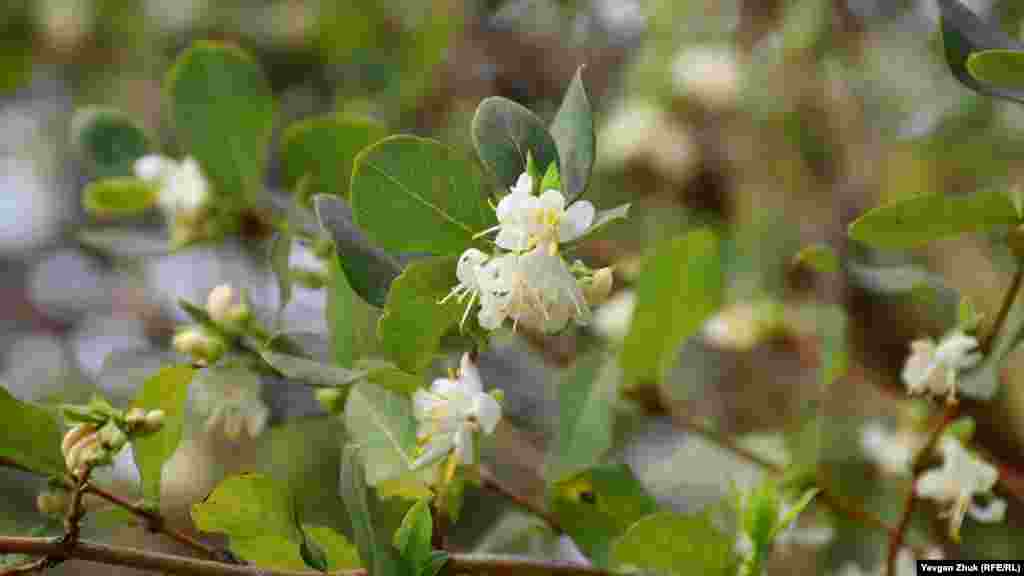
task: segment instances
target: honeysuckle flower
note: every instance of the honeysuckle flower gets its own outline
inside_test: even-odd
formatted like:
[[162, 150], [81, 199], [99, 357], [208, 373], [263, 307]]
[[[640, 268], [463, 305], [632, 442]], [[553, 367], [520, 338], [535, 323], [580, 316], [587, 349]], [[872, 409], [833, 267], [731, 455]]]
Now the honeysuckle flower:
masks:
[[482, 267], [488, 260], [489, 256], [479, 250], [471, 248], [465, 251], [458, 260], [456, 272], [458, 283], [438, 304], [442, 304], [454, 297], [460, 303], [469, 295], [469, 299], [460, 324], [460, 328], [465, 322], [474, 304], [480, 295], [479, 274]]
[[493, 258], [480, 267], [477, 279], [480, 290], [481, 310], [478, 317], [481, 326], [489, 330], [497, 329], [507, 317], [513, 319], [513, 330], [520, 325], [547, 333], [559, 332], [573, 318], [580, 324], [587, 324], [592, 314], [581, 288], [562, 258], [541, 246], [523, 254], [509, 253]]
[[966, 450], [957, 438], [948, 435], [943, 437], [940, 447], [943, 457], [943, 463], [941, 467], [928, 470], [918, 478], [915, 486], [917, 494], [923, 498], [930, 498], [949, 505], [949, 510], [944, 513], [950, 517], [950, 534], [954, 541], [959, 541], [960, 527], [966, 512], [980, 522], [996, 522], [1001, 521], [1005, 512], [1006, 504], [1002, 499], [992, 497], [987, 506], [980, 507], [973, 500], [976, 494], [989, 494], [998, 479], [998, 473], [995, 467], [983, 461]]
[[491, 394], [485, 393], [477, 367], [468, 352], [462, 356], [457, 377], [435, 379], [429, 390], [418, 389], [413, 396], [414, 417], [419, 423], [417, 438], [422, 447], [420, 455], [409, 465], [414, 470], [433, 463], [453, 453], [456, 462], [471, 465], [476, 462], [475, 440], [477, 433], [492, 434], [501, 417], [502, 411], [498, 400]]
[[229, 369], [224, 371], [206, 372], [198, 381], [194, 401], [197, 412], [206, 418], [205, 424], [207, 432], [212, 432], [219, 427], [223, 428], [224, 435], [231, 440], [239, 440], [243, 431], [251, 438], [256, 438], [262, 433], [269, 418], [269, 411], [260, 396], [260, 382], [255, 375], [245, 370]]
[[860, 444], [862, 451], [886, 473], [895, 476], [905, 476], [910, 474], [912, 461], [916, 453], [924, 446], [926, 439], [924, 435], [902, 430], [892, 433], [879, 422], [875, 421], [864, 425], [861, 429]]
[[589, 201], [581, 200], [574, 202], [567, 207], [565, 198], [560, 191], [553, 189], [546, 190], [538, 196], [532, 195], [533, 179], [528, 173], [522, 173], [510, 193], [500, 200], [496, 208], [499, 226], [483, 231], [480, 235], [498, 230], [495, 242], [501, 248], [513, 251], [525, 251], [542, 244], [552, 251], [556, 251], [558, 244], [569, 242], [584, 235], [594, 221], [596, 210]]
[[182, 212], [193, 213], [204, 207], [209, 199], [209, 185], [195, 159], [189, 156], [180, 162], [168, 157], [157, 155], [147, 155], [137, 159], [133, 167], [136, 177], [159, 186], [158, 203], [168, 213], [173, 215]]
[[906, 362], [902, 372], [902, 379], [911, 395], [927, 392], [936, 395], [946, 394], [949, 402], [955, 402], [958, 372], [974, 365], [981, 360], [982, 354], [973, 351], [978, 345], [977, 339], [958, 330], [949, 333], [937, 345], [933, 339], [914, 340], [911, 344], [911, 353]]
[[237, 324], [244, 323], [249, 319], [250, 313], [249, 307], [244, 293], [240, 296], [230, 284], [221, 284], [212, 289], [208, 296], [206, 306], [208, 314], [216, 322], [222, 324]]

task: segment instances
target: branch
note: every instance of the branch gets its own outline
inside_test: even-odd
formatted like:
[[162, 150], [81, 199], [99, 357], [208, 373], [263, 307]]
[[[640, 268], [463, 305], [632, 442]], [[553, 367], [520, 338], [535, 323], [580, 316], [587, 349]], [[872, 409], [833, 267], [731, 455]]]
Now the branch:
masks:
[[[124, 566], [186, 576], [323, 576], [323, 572], [308, 570], [295, 570], [273, 569], [223, 563], [124, 547], [112, 546], [81, 540], [69, 547], [58, 539], [17, 537], [0, 537], [0, 554], [20, 554], [65, 560], [73, 559], [110, 565]], [[612, 572], [584, 565], [509, 557], [453, 554], [443, 570], [443, 575], [474, 574], [493, 576], [612, 576]], [[333, 576], [368, 576], [365, 569], [334, 571]]]
[[1014, 302], [1021, 288], [1024, 281], [1024, 266], [1018, 261], [1015, 272], [1010, 285], [1005, 294], [1001, 307], [993, 324], [979, 347], [980, 352], [986, 356], [988, 356], [997, 337], [1002, 330]]
[[480, 477], [484, 487], [493, 491], [505, 497], [534, 515], [542, 519], [555, 533], [560, 534], [565, 532], [558, 522], [556, 518], [542, 507], [538, 505], [501, 483], [489, 469], [484, 466], [480, 466]]

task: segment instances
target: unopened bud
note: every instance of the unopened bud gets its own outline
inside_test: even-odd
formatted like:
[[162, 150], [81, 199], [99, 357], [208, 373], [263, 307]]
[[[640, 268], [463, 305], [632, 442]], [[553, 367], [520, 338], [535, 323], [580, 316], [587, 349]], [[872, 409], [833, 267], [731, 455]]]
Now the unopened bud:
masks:
[[144, 424], [146, 413], [142, 408], [135, 407], [132, 408], [126, 413], [125, 420], [128, 426], [132, 429], [134, 429]]
[[606, 267], [598, 270], [594, 273], [591, 281], [583, 286], [584, 296], [589, 306], [597, 306], [605, 302], [610, 294], [613, 286], [613, 273], [611, 267]]
[[216, 362], [226, 352], [226, 346], [222, 339], [211, 335], [205, 331], [193, 325], [178, 332], [174, 337], [172, 343], [174, 349], [180, 353], [190, 356], [199, 364], [206, 365]]
[[95, 425], [90, 423], [84, 423], [74, 427], [66, 433], [63, 439], [61, 447], [61, 451], [66, 460], [71, 449], [83, 439], [87, 436], [95, 433], [97, 429]]
[[112, 421], [108, 421], [98, 433], [99, 441], [102, 447], [114, 453], [118, 452], [128, 441], [127, 435]]
[[37, 508], [39, 512], [45, 515], [61, 515], [65, 512], [67, 505], [67, 501], [66, 494], [62, 492], [43, 492], [38, 495], [36, 501]]
[[144, 430], [149, 433], [154, 433], [158, 431], [163, 427], [166, 416], [164, 410], [152, 410], [145, 415], [144, 426]]
[[315, 396], [317, 400], [326, 411], [332, 414], [340, 413], [343, 409], [345, 401], [346, 395], [344, 390], [337, 388], [320, 388], [315, 391]]
[[235, 303], [236, 298], [234, 288], [229, 284], [221, 284], [212, 289], [209, 294], [207, 300], [207, 311], [211, 317], [215, 322], [222, 323], [227, 321], [228, 315]]
[[65, 454], [65, 462], [68, 470], [75, 475], [82, 475], [87, 466], [98, 461], [103, 453], [103, 448], [96, 433], [91, 433], [73, 444]]

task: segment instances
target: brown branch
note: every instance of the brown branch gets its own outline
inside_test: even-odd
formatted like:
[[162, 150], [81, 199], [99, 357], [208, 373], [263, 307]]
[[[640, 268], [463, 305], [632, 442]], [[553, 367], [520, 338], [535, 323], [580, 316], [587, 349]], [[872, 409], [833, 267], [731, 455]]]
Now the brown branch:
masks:
[[96, 496], [128, 511], [145, 522], [147, 529], [152, 532], [163, 534], [195, 551], [214, 559], [224, 559], [223, 554], [219, 550], [167, 525], [165, 518], [158, 512], [128, 501], [93, 484], [88, 484], [85, 488], [85, 492]]
[[916, 494], [916, 484], [918, 475], [930, 454], [934, 449], [947, 427], [954, 422], [960, 412], [957, 404], [948, 405], [941, 421], [933, 430], [924, 446], [915, 454], [912, 464], [913, 481], [904, 502], [903, 512], [894, 532], [890, 533], [886, 562], [886, 574], [891, 575], [895, 574], [896, 559], [900, 548], [903, 544], [904, 537], [910, 523], [917, 499]]
[[542, 519], [555, 533], [562, 534], [564, 531], [555, 517], [541, 506], [533, 502], [502, 483], [498, 480], [490, 469], [484, 466], [480, 466], [480, 476], [483, 486], [505, 497], [534, 515]]
[[[70, 547], [58, 539], [17, 537], [0, 537], [0, 554], [20, 554], [64, 560], [73, 559], [110, 565], [123, 566], [185, 576], [323, 576], [323, 571], [271, 569], [217, 562], [124, 547], [118, 547], [81, 540]], [[612, 576], [611, 572], [585, 565], [510, 557], [453, 554], [442, 572], [447, 576], [462, 574], [476, 574], [492, 576]], [[368, 576], [365, 569], [334, 571], [333, 576]]]
[[1005, 294], [999, 311], [995, 320], [979, 347], [979, 351], [987, 357], [990, 352], [995, 340], [1001, 331], [1008, 317], [1013, 304], [1021, 288], [1024, 281], [1024, 265], [1018, 262], [1010, 285]]

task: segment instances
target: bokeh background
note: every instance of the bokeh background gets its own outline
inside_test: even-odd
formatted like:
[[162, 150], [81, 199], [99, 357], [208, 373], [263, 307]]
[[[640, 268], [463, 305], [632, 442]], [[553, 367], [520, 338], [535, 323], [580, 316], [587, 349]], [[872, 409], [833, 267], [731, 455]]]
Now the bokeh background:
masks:
[[[995, 236], [949, 239], [910, 253], [876, 253], [846, 240], [846, 224], [872, 206], [919, 193], [960, 193], [1017, 183], [1024, 140], [1024, 107], [981, 97], [958, 84], [945, 67], [934, 0], [412, 0], [403, 2], [263, 0], [7, 0], [0, 13], [0, 381], [21, 399], [83, 401], [95, 390], [124, 403], [144, 376], [169, 357], [169, 336], [184, 317], [173, 304], [181, 297], [202, 303], [211, 287], [224, 282], [247, 286], [258, 309], [274, 311], [278, 295], [267, 264], [232, 242], [164, 254], [157, 220], [121, 227], [134, 248], [128, 254], [82, 238], [93, 226], [79, 205], [87, 174], [69, 141], [70, 119], [76, 107], [97, 104], [125, 109], [171, 150], [160, 87], [169, 64], [193, 40], [214, 37], [253, 51], [271, 81], [278, 108], [276, 132], [298, 119], [333, 111], [372, 116], [396, 132], [430, 135], [469, 152], [471, 113], [486, 95], [508, 96], [550, 119], [579, 64], [596, 113], [599, 159], [588, 197], [602, 208], [632, 201], [631, 217], [582, 249], [590, 264], [616, 264], [617, 288], [605, 326], [587, 330], [615, 342], [642, 252], [652, 244], [699, 224], [717, 225], [729, 239], [728, 303], [835, 304], [846, 310], [851, 371], [822, 396], [816, 385], [816, 360], [801, 338], [759, 337], [741, 345], [697, 337], [680, 351], [680, 361], [663, 387], [622, 400], [615, 458], [626, 461], [659, 501], [693, 511], [724, 496], [731, 482], [748, 483], [758, 472], [676, 425], [694, 415], [782, 460], [795, 450], [808, 413], [825, 417], [821, 481], [895, 522], [908, 481], [886, 475], [862, 440], [866, 426], [913, 433], [922, 405], [906, 400], [898, 376], [912, 338], [941, 335], [955, 321], [955, 298], [920, 298], [911, 287], [928, 278], [968, 296], [991, 319], [1013, 272], [1009, 255]], [[165, 474], [164, 508], [178, 520], [227, 473], [284, 466], [310, 485], [307, 510], [326, 517], [343, 511], [327, 502], [336, 482], [340, 423], [321, 417], [310, 393], [264, 381], [253, 402], [268, 409], [269, 426], [254, 438], [227, 439], [196, 420]], [[575, 358], [578, 334], [543, 339], [502, 339], [482, 361], [486, 381], [507, 391], [510, 417], [489, 457], [498, 474], [533, 497], [542, 498], [543, 447], [555, 428], [553, 394], [563, 368]], [[459, 548], [573, 558], [571, 545], [545, 534], [530, 517], [472, 491], [454, 541]], [[819, 510], [805, 523], [828, 528], [833, 538], [791, 545], [775, 554], [771, 573], [830, 573], [851, 560], [872, 568], [884, 554], [885, 535]], [[967, 522], [960, 547], [947, 540], [930, 504], [915, 518], [913, 542], [931, 542], [952, 557], [1024, 558], [1024, 506], [1011, 498], [1008, 523], [990, 526]], [[966, 403], [985, 451], [1014, 466], [1024, 453], [1024, 387], [1011, 356], [1000, 395], [991, 404]], [[5, 469], [0, 472], [0, 533], [25, 533], [43, 523], [33, 504], [42, 482]], [[323, 292], [300, 287], [282, 319], [287, 330], [325, 332]], [[791, 265], [794, 253], [810, 243], [828, 243], [844, 260], [839, 273], [823, 274]], [[971, 0], [970, 6], [1020, 37], [1024, 4]], [[139, 528], [113, 528], [99, 516], [88, 528], [128, 544], [168, 547]], [[129, 491], [137, 478], [128, 457], [120, 460], [109, 478]], [[280, 195], [278, 171], [273, 153], [266, 186]], [[301, 416], [305, 438], [277, 425]], [[315, 258], [298, 248], [293, 265], [316, 267]]]

